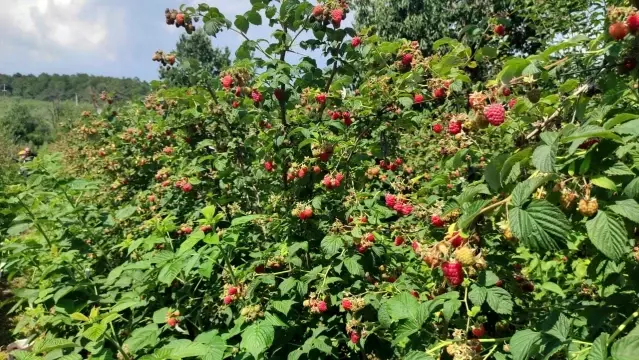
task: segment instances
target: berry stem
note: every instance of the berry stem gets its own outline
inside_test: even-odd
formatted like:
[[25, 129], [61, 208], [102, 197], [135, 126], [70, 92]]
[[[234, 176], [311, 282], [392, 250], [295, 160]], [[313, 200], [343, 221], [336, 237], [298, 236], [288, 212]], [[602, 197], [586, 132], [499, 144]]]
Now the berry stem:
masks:
[[637, 309], [620, 325], [618, 327], [614, 333], [608, 338], [607, 344], [610, 345], [617, 336], [626, 328], [629, 323], [638, 317], [639, 317], [639, 309]]
[[495, 344], [490, 350], [483, 358], [483, 360], [487, 360], [495, 351], [497, 348], [497, 344]]

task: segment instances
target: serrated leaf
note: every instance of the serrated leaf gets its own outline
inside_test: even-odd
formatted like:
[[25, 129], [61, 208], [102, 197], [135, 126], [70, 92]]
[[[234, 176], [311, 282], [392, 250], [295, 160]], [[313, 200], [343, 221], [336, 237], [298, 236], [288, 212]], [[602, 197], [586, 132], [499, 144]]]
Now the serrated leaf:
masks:
[[613, 181], [607, 177], [603, 176], [599, 176], [591, 179], [591, 183], [599, 187], [610, 190], [615, 191], [617, 191], [617, 187], [614, 181]]
[[633, 171], [626, 165], [624, 163], [618, 162], [603, 172], [607, 175], [612, 176], [626, 176], [628, 175], [633, 176], [635, 175]]
[[90, 322], [91, 321], [88, 317], [83, 314], [76, 312], [70, 315], [71, 318], [75, 320], [86, 322]]
[[158, 277], [158, 281], [159, 281], [167, 285], [171, 285], [175, 279], [182, 269], [184, 262], [182, 259], [176, 259], [162, 267], [159, 273]]
[[268, 324], [261, 322], [252, 325], [245, 329], [242, 334], [242, 339], [240, 347], [247, 350], [256, 359], [258, 359], [260, 354], [266, 351], [270, 347], [273, 342], [275, 333], [274, 327]]
[[546, 290], [557, 294], [563, 297], [565, 297], [565, 293], [563, 291], [560, 286], [555, 283], [551, 282], [546, 282], [542, 284], [541, 287]]
[[129, 206], [124, 208], [120, 209], [116, 212], [115, 217], [118, 220], [124, 220], [128, 218], [134, 214], [136, 212], [137, 208], [134, 206]]
[[281, 300], [279, 301], [272, 301], [271, 304], [272, 307], [279, 312], [287, 316], [290, 309], [293, 304], [295, 304], [295, 301], [289, 300]]
[[506, 315], [512, 313], [513, 303], [511, 295], [504, 289], [499, 287], [493, 287], [487, 289], [486, 300], [490, 308], [494, 311], [499, 314]]
[[359, 263], [359, 259], [362, 258], [358, 255], [357, 255], [344, 259], [344, 265], [350, 273], [354, 276], [359, 276], [363, 275], [363, 268], [361, 264]]
[[590, 351], [588, 355], [587, 360], [608, 360], [608, 352], [607, 345], [609, 334], [603, 333], [597, 337], [593, 343]]
[[181, 244], [177, 255], [179, 256], [183, 254], [187, 251], [192, 249], [200, 240], [204, 239], [205, 235], [203, 231], [199, 229], [198, 230], [189, 235], [185, 241]]
[[599, 138], [606, 138], [616, 140], [620, 140], [619, 136], [611, 131], [595, 125], [585, 125], [574, 130], [561, 139], [561, 143], [573, 142], [571, 141], [582, 139], [586, 139], [598, 137]]
[[425, 351], [412, 351], [401, 358], [404, 360], [433, 360], [432, 356], [427, 355]]
[[107, 328], [105, 324], [96, 323], [87, 329], [83, 331], [83, 336], [91, 341], [96, 341], [105, 333], [106, 329]]
[[628, 251], [628, 240], [626, 231], [623, 222], [611, 216], [604, 211], [599, 211], [596, 217], [586, 222], [588, 236], [595, 247], [602, 253], [609, 258], [616, 261], [621, 259]]
[[516, 332], [511, 338], [509, 344], [511, 353], [514, 360], [526, 360], [537, 352], [541, 342], [541, 334], [529, 329], [525, 329]]
[[614, 343], [611, 349], [611, 355], [614, 360], [637, 360], [639, 352], [639, 336], [627, 336], [620, 339]]
[[470, 203], [466, 203], [462, 208], [462, 214], [460, 217], [458, 222], [459, 228], [463, 230], [468, 228], [471, 224], [472, 225], [476, 218], [480, 215], [483, 208], [490, 204], [490, 200], [480, 200]]
[[249, 25], [247, 18], [241, 15], [237, 15], [235, 21], [234, 20], [234, 25], [242, 32], [246, 33], [248, 31]]
[[634, 179], [624, 188], [624, 194], [632, 198], [639, 198], [639, 177]]
[[559, 249], [560, 245], [565, 243], [570, 228], [570, 224], [561, 210], [544, 200], [533, 200], [526, 208], [511, 208], [509, 216], [509, 222], [510, 228], [514, 235], [528, 247], [535, 250], [544, 250]]
[[147, 326], [133, 330], [130, 336], [125, 342], [125, 343], [129, 348], [132, 352], [136, 352], [146, 347], [152, 347], [156, 345], [158, 340], [159, 332], [158, 326], [155, 324], [149, 324]]
[[344, 247], [344, 242], [340, 236], [336, 235], [329, 235], [324, 237], [321, 243], [321, 248], [328, 256], [332, 256], [340, 252]]
[[288, 293], [294, 288], [295, 288], [297, 284], [297, 280], [291, 277], [287, 277], [279, 286], [279, 287], [281, 295], [284, 295]]
[[486, 288], [478, 286], [474, 284], [473, 284], [469, 293], [468, 292], [468, 296], [474, 306], [482, 306], [485, 301], [488, 293]]
[[155, 311], [153, 314], [153, 322], [156, 324], [161, 324], [166, 322], [167, 321], [167, 317], [169, 313], [170, 309], [168, 307], [164, 307]]
[[249, 215], [236, 218], [232, 220], [231, 225], [232, 226], [238, 226], [264, 217], [264, 215], [258, 214], [252, 214], [254, 215]]
[[520, 207], [524, 205], [527, 201], [530, 196], [534, 193], [536, 189], [543, 185], [552, 179], [552, 175], [547, 175], [545, 176], [538, 176], [532, 177], [523, 182], [519, 183], [515, 188], [512, 193], [512, 199], [511, 201], [512, 205]]
[[616, 201], [614, 205], [609, 206], [608, 209], [609, 209], [617, 214], [622, 216], [636, 223], [639, 223], [639, 204], [633, 199], [628, 199], [624, 200]]
[[509, 178], [512, 178], [511, 173], [513, 168], [516, 164], [520, 164], [522, 162], [526, 162], [531, 156], [533, 152], [532, 148], [526, 148], [519, 151], [507, 158], [504, 163], [500, 171], [500, 180], [502, 184], [506, 183]]

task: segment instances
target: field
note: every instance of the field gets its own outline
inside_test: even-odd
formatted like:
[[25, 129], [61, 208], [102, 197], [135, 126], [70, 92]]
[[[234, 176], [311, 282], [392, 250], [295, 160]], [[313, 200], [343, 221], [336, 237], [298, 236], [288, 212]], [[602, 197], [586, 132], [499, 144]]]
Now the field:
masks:
[[[18, 177], [14, 171], [0, 171], [0, 269], [7, 288], [0, 310], [10, 317], [11, 333], [0, 331], [20, 349], [0, 350], [0, 360], [12, 356], [19, 360], [141, 359], [326, 360], [637, 360], [639, 349], [639, 61], [639, 14], [635, 8], [586, 5], [592, 21], [578, 37], [557, 36], [565, 24], [551, 25], [581, 3], [558, 1], [566, 6], [514, 0], [515, 8], [490, 15], [432, 42], [382, 37], [365, 28], [352, 28], [344, 20], [356, 10], [344, 1], [253, 0], [247, 13], [227, 19], [218, 9], [205, 4], [166, 11], [158, 20], [192, 35], [201, 26], [200, 39], [230, 30], [244, 39], [231, 64], [214, 73], [168, 51], [157, 51], [152, 59], [174, 75], [141, 102], [122, 100], [103, 92], [96, 111], [65, 104], [65, 125], [47, 133], [58, 120], [45, 119], [48, 104], [28, 103], [2, 115], [13, 134], [45, 145]], [[252, 40], [250, 28], [273, 27], [273, 37]], [[321, 50], [328, 56], [327, 68], [320, 68], [312, 56]], [[383, 2], [389, 9], [403, 5]]]

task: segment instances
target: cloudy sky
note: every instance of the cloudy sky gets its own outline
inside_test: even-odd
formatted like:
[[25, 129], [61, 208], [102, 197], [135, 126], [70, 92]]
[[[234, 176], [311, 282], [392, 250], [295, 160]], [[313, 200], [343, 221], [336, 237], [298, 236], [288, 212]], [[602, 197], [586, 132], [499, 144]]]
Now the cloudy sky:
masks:
[[[199, 0], [0, 0], [0, 7], [3, 11], [3, 19], [0, 24], [0, 73], [11, 74], [18, 72], [24, 74], [54, 73], [63, 74], [85, 73], [121, 77], [138, 77], [144, 80], [152, 80], [157, 78], [157, 64], [151, 61], [152, 54], [159, 49], [171, 51], [183, 30], [164, 24], [164, 8], [178, 8], [182, 3], [198, 4]], [[250, 0], [201, 0], [216, 7], [232, 21], [236, 14], [241, 14], [250, 8]], [[215, 46], [230, 46], [232, 53], [241, 42], [239, 35], [228, 31], [212, 39]], [[265, 29], [253, 29], [248, 35], [253, 35]]]

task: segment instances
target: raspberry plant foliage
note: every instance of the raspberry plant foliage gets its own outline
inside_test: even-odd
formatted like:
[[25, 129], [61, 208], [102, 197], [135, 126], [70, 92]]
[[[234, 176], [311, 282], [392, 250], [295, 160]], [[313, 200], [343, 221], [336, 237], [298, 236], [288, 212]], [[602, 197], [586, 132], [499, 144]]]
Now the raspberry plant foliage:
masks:
[[[253, 1], [249, 12], [228, 20], [216, 8], [203, 4], [166, 13], [212, 35], [231, 30], [246, 38], [233, 65], [221, 71], [218, 82], [207, 81], [185, 89], [160, 85], [142, 104], [114, 104], [106, 94], [100, 115], [90, 115], [53, 151], [34, 160], [27, 179], [3, 179], [3, 211], [2, 272], [11, 284], [16, 337], [27, 337], [32, 347], [11, 352], [16, 358], [221, 359], [320, 359], [332, 358], [407, 359], [525, 359], [529, 358], [630, 359], [637, 353], [637, 257], [635, 238], [638, 209], [636, 71], [623, 65], [635, 57], [633, 32], [618, 40], [605, 32], [594, 38], [578, 35], [528, 57], [504, 57], [508, 44], [488, 27], [485, 46], [474, 50], [450, 37], [435, 42], [433, 55], [426, 58], [414, 41], [384, 41], [371, 32], [357, 32], [343, 25], [350, 12], [346, 1]], [[249, 40], [247, 29], [262, 23], [274, 28], [271, 39]], [[614, 7], [607, 15], [609, 23], [625, 22], [635, 9]], [[320, 69], [311, 55], [290, 62], [291, 53], [324, 54], [328, 69]], [[472, 81], [469, 72], [481, 65], [489, 75], [482, 81]]]

